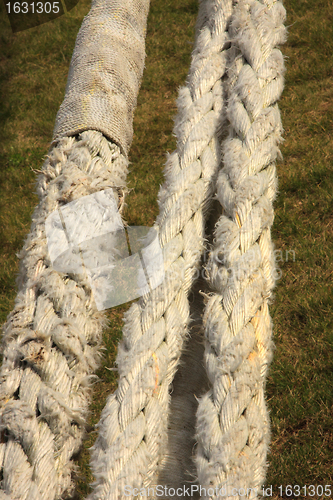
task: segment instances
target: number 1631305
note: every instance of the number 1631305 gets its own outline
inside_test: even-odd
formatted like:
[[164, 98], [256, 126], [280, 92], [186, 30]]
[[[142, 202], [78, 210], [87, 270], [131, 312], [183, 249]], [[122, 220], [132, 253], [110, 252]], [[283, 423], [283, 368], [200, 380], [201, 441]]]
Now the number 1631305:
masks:
[[291, 486], [291, 485], [284, 486], [280, 485], [278, 488], [280, 496], [295, 497], [313, 497], [315, 496], [320, 498], [323, 497], [331, 497], [331, 485], [307, 485], [303, 486], [295, 485]]
[[26, 2], [14, 2], [13, 5], [11, 1], [6, 4], [8, 14], [22, 14], [33, 13], [42, 14], [46, 13], [47, 14], [51, 13], [58, 14], [60, 11], [60, 1], [56, 1], [52, 2], [30, 2], [32, 3]]

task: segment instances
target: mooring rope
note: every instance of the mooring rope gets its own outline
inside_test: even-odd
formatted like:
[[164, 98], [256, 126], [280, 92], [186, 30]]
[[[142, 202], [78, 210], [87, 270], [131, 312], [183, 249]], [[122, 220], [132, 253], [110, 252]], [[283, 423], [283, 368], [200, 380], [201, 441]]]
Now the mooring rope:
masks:
[[92, 377], [99, 363], [102, 329], [105, 324], [104, 315], [97, 310], [89, 282], [72, 274], [67, 275], [54, 270], [48, 251], [44, 222], [52, 212], [81, 197], [112, 188], [120, 213], [123, 208], [128, 161], [127, 155], [132, 136], [132, 118], [144, 66], [146, 25], [150, 0], [113, 0], [109, 2], [94, 0], [90, 11], [84, 20], [78, 35], [71, 63], [65, 98], [57, 115], [53, 143], [38, 183], [39, 204], [32, 217], [33, 223], [22, 253], [18, 293], [13, 311], [9, 316], [4, 329], [3, 346], [3, 363], [0, 374], [0, 427], [2, 434], [0, 449], [0, 462], [2, 477], [0, 496], [13, 499], [50, 500], [71, 495], [73, 491], [73, 456], [81, 447], [86, 425]]
[[[204, 2], [200, 14], [201, 28], [196, 40], [187, 85], [180, 90], [175, 128], [178, 149], [168, 158], [165, 171], [165, 180], [158, 197], [160, 211], [154, 226], [158, 232], [160, 245], [163, 250], [165, 277], [161, 285], [134, 304], [126, 314], [122, 340], [118, 349], [117, 362], [119, 374], [118, 389], [110, 396], [102, 413], [99, 425], [99, 436], [93, 448], [91, 467], [96, 479], [90, 499], [125, 498], [125, 486], [132, 489], [150, 486], [162, 463], [166, 451], [170, 384], [174, 377], [189, 323], [189, 308], [187, 296], [199, 267], [204, 244], [205, 217], [215, 188], [216, 177], [220, 162], [218, 135], [223, 122], [223, 90], [221, 81], [226, 69], [226, 56], [227, 28], [232, 9], [232, 0]], [[207, 5], [211, 10], [207, 19]]]
[[[275, 161], [279, 153], [278, 145], [281, 141], [282, 127], [277, 102], [282, 93], [284, 65], [282, 54], [276, 47], [285, 41], [286, 31], [284, 27], [285, 11], [280, 0], [242, 0], [235, 6], [229, 31], [232, 42], [232, 60], [228, 73], [228, 104], [229, 136], [223, 144], [223, 166], [217, 180], [217, 197], [224, 211], [216, 227], [214, 244], [207, 267], [207, 277], [213, 293], [208, 297], [204, 317], [206, 342], [205, 363], [212, 388], [200, 401], [197, 414], [197, 431], [198, 447], [196, 459], [199, 483], [214, 492], [208, 498], [217, 498], [216, 489], [228, 499], [255, 498], [264, 482], [269, 438], [269, 421], [264, 396], [266, 373], [272, 354], [272, 324], [268, 309], [268, 305], [274, 283], [274, 256], [270, 232], [273, 219], [273, 203], [277, 183]], [[246, 494], [237, 496], [239, 490]]]
[[0, 374], [1, 419], [2, 441], [0, 445], [0, 462], [3, 476], [1, 488], [13, 499], [53, 499], [70, 494], [73, 489], [71, 476], [73, 469], [72, 456], [80, 450], [84, 434], [90, 398], [91, 378], [99, 363], [102, 329], [105, 324], [104, 314], [98, 312], [88, 283], [54, 270], [49, 259], [45, 229], [45, 220], [49, 214], [71, 201], [104, 189], [112, 188], [120, 211], [123, 205], [128, 161], [122, 154], [118, 146], [109, 142], [99, 131], [85, 131], [76, 138], [63, 138], [51, 151], [42, 169], [38, 184], [39, 204], [32, 217], [33, 223], [21, 255], [21, 263], [19, 289], [14, 308], [4, 328], [3, 347], [3, 362]]
[[[99, 434], [92, 451], [91, 466], [95, 479], [89, 500], [126, 499], [125, 488], [145, 488], [156, 483], [167, 456], [173, 450], [168, 448], [170, 390], [189, 331], [190, 315], [188, 295], [196, 279], [206, 241], [205, 227], [215, 192], [224, 212], [216, 225], [215, 239], [206, 270], [209, 287], [203, 321], [205, 329], [205, 365], [212, 389], [200, 399], [197, 415], [197, 451], [195, 459], [199, 485], [215, 491], [202, 497], [216, 498], [215, 488], [227, 490], [227, 498], [237, 498], [229, 489], [261, 488], [265, 476], [269, 423], [264, 396], [265, 377], [271, 357], [271, 320], [267, 309], [274, 283], [274, 260], [270, 233], [276, 184], [275, 165], [282, 129], [277, 103], [283, 87], [283, 59], [277, 47], [285, 38], [283, 5], [279, 0], [203, 0], [200, 5], [194, 51], [186, 85], [180, 89], [175, 127], [178, 148], [167, 159], [164, 183], [158, 194], [159, 212], [155, 225], [164, 261], [164, 281], [133, 304], [125, 316], [125, 325], [117, 356], [119, 378], [117, 390], [108, 399], [98, 424]], [[66, 96], [57, 118], [55, 140], [37, 183], [40, 202], [34, 214], [32, 228], [22, 252], [19, 291], [14, 308], [5, 325], [3, 343], [4, 357], [0, 375], [1, 419], [0, 465], [3, 475], [0, 500], [56, 500], [72, 494], [73, 456], [81, 446], [87, 418], [91, 379], [98, 365], [104, 316], [97, 310], [88, 280], [53, 270], [48, 252], [44, 223], [49, 214], [71, 201], [112, 187], [121, 214], [126, 190], [127, 154], [131, 139], [132, 115], [143, 67], [143, 47], [148, 1], [111, 1], [104, 12], [103, 0], [95, 0], [80, 32], [73, 57]], [[106, 39], [115, 29], [117, 46], [124, 37], [125, 46], [114, 56]], [[222, 170], [221, 165], [221, 135], [228, 121], [229, 137], [222, 143]], [[119, 108], [109, 123], [110, 102]], [[98, 61], [98, 49], [102, 47], [102, 67]], [[127, 60], [124, 72], [120, 61]], [[86, 72], [90, 83], [84, 82]]]

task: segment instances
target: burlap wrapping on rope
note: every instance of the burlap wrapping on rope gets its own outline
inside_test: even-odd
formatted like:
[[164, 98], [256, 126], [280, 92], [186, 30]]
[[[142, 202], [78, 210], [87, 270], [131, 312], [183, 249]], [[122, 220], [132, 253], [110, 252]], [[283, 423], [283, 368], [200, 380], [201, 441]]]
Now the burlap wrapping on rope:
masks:
[[[124, 203], [128, 160], [126, 156], [132, 136], [132, 116], [142, 73], [145, 53], [144, 42], [149, 1], [103, 3], [96, 0], [80, 31], [72, 62], [65, 100], [59, 112], [53, 144], [42, 170], [37, 187], [40, 202], [33, 215], [31, 229], [22, 252], [18, 282], [19, 289], [14, 308], [5, 325], [2, 345], [3, 359], [0, 375], [0, 429], [2, 438], [0, 445], [0, 466], [2, 476], [0, 498], [15, 500], [51, 500], [68, 497], [73, 491], [73, 456], [80, 448], [84, 434], [91, 395], [89, 389], [93, 374], [99, 364], [102, 328], [105, 323], [104, 315], [97, 311], [88, 282], [76, 275], [60, 273], [53, 270], [48, 253], [44, 222], [50, 213], [72, 201], [100, 190], [112, 188], [120, 211]], [[115, 139], [111, 143], [98, 130]]]
[[90, 12], [85, 18], [80, 29], [71, 61], [65, 97], [57, 115], [54, 132], [54, 141], [64, 136], [71, 136], [86, 130], [98, 130], [122, 148], [122, 153], [127, 155], [133, 137], [133, 114], [144, 68], [146, 24], [149, 6], [149, 0], [94, 0]]

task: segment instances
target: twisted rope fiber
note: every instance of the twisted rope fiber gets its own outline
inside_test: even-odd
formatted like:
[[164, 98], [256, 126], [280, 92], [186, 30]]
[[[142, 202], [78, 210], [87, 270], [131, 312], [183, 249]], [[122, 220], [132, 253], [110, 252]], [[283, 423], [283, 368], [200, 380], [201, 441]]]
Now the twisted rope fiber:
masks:
[[214, 190], [220, 159], [218, 136], [223, 120], [223, 96], [222, 79], [226, 66], [227, 25], [232, 11], [232, 0], [203, 2], [198, 23], [202, 23], [197, 37], [187, 84], [180, 91], [175, 129], [177, 140], [177, 149], [168, 159], [165, 171], [166, 179], [158, 198], [160, 210], [155, 226], [159, 233], [159, 241], [163, 252], [165, 275], [163, 283], [132, 306], [126, 315], [122, 341], [119, 345], [117, 359], [119, 381], [117, 391], [110, 396], [102, 413], [99, 425], [99, 435], [92, 452], [91, 467], [96, 478], [90, 500], [129, 498], [124, 494], [126, 485], [135, 488], [147, 487], [156, 479], [156, 475], [161, 468], [167, 452], [167, 432], [170, 385], [176, 370], [189, 323], [189, 307], [187, 296], [196, 276], [204, 246], [204, 234], [205, 218]]
[[[268, 306], [274, 284], [274, 261], [270, 230], [273, 220], [273, 203], [277, 185], [275, 161], [279, 153], [278, 144], [281, 140], [282, 127], [277, 102], [282, 93], [284, 65], [282, 53], [275, 47], [285, 41], [286, 31], [284, 26], [285, 12], [282, 2], [274, 0], [241, 0], [235, 8], [230, 28], [232, 63], [228, 72], [228, 102], [227, 113], [230, 124], [229, 135], [223, 146], [223, 167], [218, 175], [217, 195], [224, 211], [216, 227], [215, 242], [207, 267], [208, 280], [213, 291], [207, 300], [204, 318], [206, 342], [205, 363], [212, 388], [200, 401], [197, 414], [197, 433], [198, 445], [196, 461], [200, 485], [205, 487], [224, 488], [225, 499], [256, 498], [264, 480], [269, 439], [269, 419], [264, 398], [265, 378], [272, 354], [272, 323], [269, 315]], [[238, 497], [231, 488], [243, 489]], [[209, 498], [216, 498], [215, 494], [207, 494]]]
[[[170, 156], [166, 168], [166, 182], [159, 195], [160, 213], [155, 224], [164, 256], [166, 277], [163, 283], [131, 308], [125, 319], [124, 338], [117, 357], [120, 378], [117, 392], [110, 397], [101, 417], [100, 432], [92, 454], [92, 466], [96, 479], [91, 499], [122, 498], [125, 485], [136, 487], [149, 485], [162, 462], [165, 450], [170, 385], [176, 369], [189, 322], [188, 293], [194, 280], [204, 245], [204, 221], [213, 192], [219, 161], [218, 139], [223, 116], [222, 78], [226, 64], [225, 44], [228, 39], [226, 31], [232, 8], [231, 1], [202, 3], [202, 18], [187, 85], [181, 90], [178, 102], [179, 114], [176, 121], [177, 151]], [[71, 491], [69, 459], [81, 442], [87, 409], [89, 376], [96, 367], [103, 318], [96, 312], [88, 285], [52, 271], [47, 260], [44, 226], [45, 219], [59, 204], [107, 187], [124, 187], [126, 158], [97, 132], [83, 132], [78, 142], [81, 155], [71, 156], [76, 147], [74, 138], [61, 138], [44, 168], [45, 181], [39, 181], [41, 202], [35, 213], [33, 225], [23, 255], [20, 290], [15, 308], [6, 325], [1, 390], [3, 401], [1, 425], [8, 435], [0, 447], [0, 458], [3, 465], [3, 498], [56, 498]], [[261, 416], [263, 425], [268, 429], [262, 382], [250, 363], [253, 358], [264, 380], [269, 357], [270, 324], [267, 303], [274, 280], [270, 276], [274, 267], [269, 233], [270, 221], [269, 205], [274, 197], [275, 181], [273, 167], [280, 132], [272, 86], [266, 83], [256, 85], [264, 98], [262, 106], [266, 111], [272, 108], [272, 116], [259, 111], [247, 95], [243, 99], [245, 108], [253, 120], [251, 137], [242, 113], [240, 120], [232, 119], [232, 97], [235, 90], [234, 107], [240, 112], [238, 90], [245, 60], [238, 58], [229, 72], [231, 90], [228, 117], [233, 128], [229, 144], [239, 136], [248, 172], [228, 164], [228, 153], [235, 164], [238, 152], [225, 150], [224, 161], [227, 179], [219, 178], [218, 196], [227, 216], [219, 222], [216, 237], [221, 245], [213, 251], [227, 270], [233, 264], [243, 272], [243, 280], [225, 296], [223, 278], [214, 268], [219, 264], [213, 257], [208, 267], [211, 286], [220, 293], [209, 298], [205, 316], [208, 344], [206, 356], [207, 370], [214, 389], [202, 401], [198, 411], [198, 472], [200, 484], [207, 485], [207, 471], [210, 484], [222, 484], [231, 466], [247, 466], [246, 460], [241, 463], [238, 450], [221, 468], [221, 456], [228, 454], [230, 442], [225, 436], [236, 416], [245, 413], [239, 430], [245, 430], [243, 419], [248, 419], [247, 457], [256, 438], [260, 457], [266, 457], [264, 438], [256, 437], [256, 419]], [[228, 386], [221, 374], [226, 370], [221, 354], [236, 360], [227, 373], [235, 384], [233, 407], [224, 404], [223, 389]], [[237, 44], [261, 78], [270, 79], [269, 71], [278, 67], [279, 58], [256, 68], [257, 59], [250, 60], [251, 47], [243, 47], [240, 39]], [[275, 141], [266, 139], [254, 152], [256, 112], [264, 116], [257, 123], [258, 131], [267, 121], [276, 133]], [[230, 334], [222, 340], [238, 336], [242, 348], [238, 358], [228, 351], [219, 337], [220, 325]], [[237, 190], [245, 181], [248, 173], [259, 178], [249, 200], [241, 198]], [[252, 306], [242, 310], [240, 290], [244, 290], [250, 281], [257, 294]], [[247, 384], [242, 381], [250, 372], [255, 388], [247, 399], [248, 405], [237, 401], [237, 392], [246, 393]], [[243, 269], [241, 259], [258, 240], [250, 268]], [[119, 159], [115, 182], [110, 182], [110, 149], [112, 163]], [[99, 180], [89, 179], [86, 185], [79, 168], [88, 174], [97, 168]], [[262, 484], [259, 465], [250, 484]], [[266, 153], [270, 159], [258, 166], [256, 156]], [[237, 40], [237, 15], [229, 33]], [[221, 242], [232, 223], [227, 249]], [[67, 163], [74, 172], [74, 180], [64, 174]], [[233, 472], [226, 478], [233, 487], [238, 476]], [[275, 44], [280, 43], [283, 37], [277, 28]], [[257, 212], [248, 217], [255, 199]], [[279, 12], [272, 1], [269, 12]], [[241, 357], [248, 362], [242, 373]], [[246, 229], [246, 216], [253, 226]], [[108, 166], [103, 171], [101, 157]], [[235, 231], [235, 220], [242, 229]], [[219, 407], [224, 418], [219, 421]], [[261, 306], [262, 316], [255, 312]], [[61, 295], [62, 286], [67, 292]]]
[[[71, 63], [65, 98], [57, 115], [53, 145], [38, 185], [40, 203], [33, 216], [33, 224], [22, 254], [19, 289], [14, 309], [5, 326], [3, 345], [4, 356], [0, 382], [1, 413], [0, 426], [4, 439], [0, 446], [0, 460], [3, 476], [1, 498], [51, 500], [71, 494], [73, 487], [71, 479], [72, 466], [71, 459], [81, 446], [89, 400], [89, 382], [98, 364], [104, 316], [97, 311], [88, 283], [76, 276], [65, 276], [51, 269], [48, 255], [45, 234], [45, 220], [50, 213], [68, 202], [89, 194], [112, 187], [121, 210], [123, 203], [127, 170], [127, 154], [132, 137], [132, 118], [144, 66], [144, 43], [149, 0], [94, 0], [90, 11], [83, 23], [78, 35]], [[100, 132], [111, 139], [110, 143]]]
[[73, 467], [71, 459], [81, 446], [89, 405], [91, 377], [98, 365], [102, 328], [105, 324], [104, 316], [97, 311], [88, 283], [81, 281], [75, 276], [67, 276], [54, 270], [49, 261], [45, 231], [45, 220], [51, 212], [71, 201], [92, 193], [112, 187], [120, 210], [123, 204], [128, 161], [122, 154], [119, 147], [105, 139], [100, 132], [87, 131], [74, 138], [62, 138], [56, 146], [52, 148], [45, 162], [38, 181], [38, 193], [40, 202], [33, 215], [31, 229], [21, 254], [21, 266], [19, 278], [19, 289], [14, 308], [4, 328], [3, 349], [3, 362], [0, 374], [1, 417], [0, 422], [3, 438], [0, 447], [0, 461], [3, 477], [0, 499], [51, 500], [72, 494], [73, 486], [71, 478]]

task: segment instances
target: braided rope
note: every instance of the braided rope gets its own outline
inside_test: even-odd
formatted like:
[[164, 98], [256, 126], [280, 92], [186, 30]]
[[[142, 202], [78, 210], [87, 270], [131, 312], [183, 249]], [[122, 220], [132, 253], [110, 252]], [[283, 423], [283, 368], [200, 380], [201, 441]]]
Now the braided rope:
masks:
[[40, 202], [33, 215], [31, 231], [21, 254], [21, 264], [19, 289], [14, 308], [4, 328], [3, 349], [3, 362], [0, 374], [1, 424], [0, 464], [3, 476], [2, 491], [13, 499], [32, 499], [51, 500], [70, 494], [73, 489], [71, 475], [73, 468], [71, 458], [81, 447], [90, 398], [89, 389], [92, 375], [98, 366], [102, 328], [105, 323], [104, 315], [97, 311], [88, 283], [78, 281], [78, 277], [65, 275], [54, 271], [49, 260], [45, 230], [45, 220], [50, 213], [66, 203], [92, 193], [112, 187], [120, 210], [123, 204], [128, 161], [121, 153], [119, 147], [105, 139], [100, 132], [87, 131], [74, 138], [63, 138], [50, 152], [39, 177], [38, 190]]
[[[229, 489], [259, 489], [264, 479], [269, 431], [269, 421], [264, 399], [264, 382], [271, 355], [271, 323], [267, 305], [274, 283], [274, 266], [270, 229], [273, 218], [272, 202], [276, 191], [275, 161], [282, 129], [276, 104], [283, 87], [283, 59], [276, 46], [284, 41], [284, 10], [279, 0], [207, 0], [200, 5], [196, 43], [186, 86], [180, 90], [176, 123], [177, 149], [169, 158], [165, 169], [166, 181], [159, 194], [160, 212], [155, 224], [164, 258], [165, 276], [163, 283], [132, 306], [126, 315], [122, 341], [118, 351], [119, 385], [115, 393], [109, 397], [99, 424], [99, 436], [93, 448], [91, 464], [96, 479], [90, 500], [127, 498], [124, 487], [139, 488], [153, 484], [168, 452], [167, 435], [170, 386], [179, 362], [190, 318], [187, 296], [195, 280], [204, 246], [206, 218], [214, 192], [220, 161], [219, 137], [225, 117], [222, 79], [229, 54], [227, 117], [230, 123], [229, 137], [224, 144], [224, 167], [218, 176], [217, 193], [224, 212], [216, 227], [216, 239], [207, 267], [208, 281], [214, 292], [208, 297], [204, 318], [206, 340], [205, 363], [212, 388], [200, 401], [197, 416], [198, 447], [196, 461], [199, 482], [203, 487], [226, 488], [229, 498], [237, 498]], [[32, 228], [22, 253], [19, 292], [14, 309], [5, 325], [4, 360], [0, 375], [1, 421], [0, 462], [3, 474], [1, 499], [54, 499], [73, 493], [71, 458], [81, 445], [88, 408], [90, 376], [97, 367], [104, 317], [96, 311], [89, 285], [82, 280], [54, 272], [48, 259], [44, 226], [46, 217], [60, 206], [79, 197], [110, 187], [117, 193], [119, 210], [123, 203], [127, 162], [120, 149], [97, 132], [87, 131], [74, 138], [62, 138], [51, 151], [39, 180], [40, 203], [34, 214]], [[236, 6], [230, 24], [233, 2]], [[233, 45], [226, 51], [230, 39]]]
[[[231, 14], [232, 0], [203, 2], [199, 19], [202, 25], [197, 37], [187, 84], [180, 91], [175, 129], [177, 140], [177, 149], [168, 159], [165, 170], [166, 180], [159, 193], [160, 212], [155, 224], [164, 258], [165, 278], [162, 284], [133, 305], [125, 316], [123, 339], [118, 349], [117, 361], [119, 373], [118, 389], [108, 400], [102, 413], [99, 425], [99, 436], [93, 448], [91, 466], [96, 479], [90, 499], [125, 498], [125, 486], [139, 489], [150, 485], [161, 466], [166, 452], [169, 393], [169, 388], [175, 374], [189, 322], [189, 308], [187, 296], [196, 275], [204, 245], [204, 220], [214, 188], [220, 158], [218, 135], [223, 117], [223, 92], [221, 79], [225, 72], [226, 64], [225, 46], [227, 39], [227, 25]], [[210, 9], [209, 20], [204, 14]]]
[[[274, 262], [270, 231], [273, 220], [272, 203], [276, 193], [276, 181], [275, 163], [282, 131], [279, 111], [276, 103], [282, 92], [284, 67], [282, 53], [275, 47], [285, 41], [286, 30], [283, 25], [285, 10], [279, 0], [241, 0], [235, 8], [230, 29], [232, 63], [228, 72], [228, 102], [229, 136], [223, 147], [223, 167], [219, 174], [217, 185], [217, 195], [224, 211], [217, 224], [214, 244], [207, 267], [208, 282], [214, 292], [207, 299], [204, 320], [206, 341], [205, 358], [207, 373], [213, 387], [200, 401], [197, 414], [197, 432], [198, 446], [196, 460], [199, 482], [203, 487], [221, 490], [227, 499], [256, 498], [265, 478], [266, 458], [269, 439], [269, 419], [264, 398], [265, 379], [272, 352], [272, 325], [268, 309], [268, 304], [274, 284]], [[202, 498], [218, 498], [212, 490]], [[243, 487], [244, 495], [236, 495]]]

